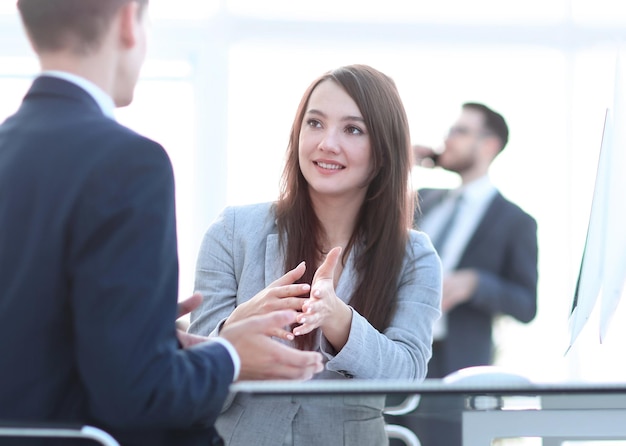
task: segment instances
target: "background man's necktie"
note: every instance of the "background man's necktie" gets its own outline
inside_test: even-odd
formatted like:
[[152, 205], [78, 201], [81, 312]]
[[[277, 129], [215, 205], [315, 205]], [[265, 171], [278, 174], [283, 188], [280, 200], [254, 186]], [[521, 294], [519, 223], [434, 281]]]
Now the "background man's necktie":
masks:
[[438, 253], [441, 253], [441, 251], [444, 247], [458, 216], [459, 211], [462, 205], [463, 195], [459, 194], [454, 200], [453, 207], [450, 214], [433, 242], [433, 244]]

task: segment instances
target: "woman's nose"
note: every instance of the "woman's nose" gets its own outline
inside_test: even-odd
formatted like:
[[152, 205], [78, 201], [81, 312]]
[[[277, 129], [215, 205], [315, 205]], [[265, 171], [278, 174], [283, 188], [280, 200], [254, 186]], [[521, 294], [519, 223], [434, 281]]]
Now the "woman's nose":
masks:
[[336, 131], [330, 130], [324, 133], [324, 135], [318, 146], [320, 150], [336, 153], [340, 150], [340, 141]]

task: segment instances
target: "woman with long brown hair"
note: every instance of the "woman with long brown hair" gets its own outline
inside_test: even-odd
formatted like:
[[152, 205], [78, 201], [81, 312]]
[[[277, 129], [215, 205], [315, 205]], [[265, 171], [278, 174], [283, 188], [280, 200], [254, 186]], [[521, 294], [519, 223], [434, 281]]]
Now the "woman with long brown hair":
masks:
[[[406, 114], [394, 82], [386, 75], [366, 65], [351, 65], [332, 70], [314, 81], [304, 94], [292, 127], [279, 198], [276, 202], [227, 208], [209, 229], [203, 241], [197, 264], [196, 289], [205, 298], [201, 307], [192, 314], [191, 332], [215, 335], [225, 325], [255, 314], [288, 308], [301, 312], [291, 334], [281, 340], [307, 350], [318, 350], [326, 357], [326, 369], [314, 379], [424, 379], [431, 352], [433, 322], [440, 316], [441, 265], [428, 237], [411, 229], [414, 202], [409, 185], [411, 164], [410, 139]], [[220, 416], [216, 426], [228, 445], [353, 445], [386, 445], [382, 412], [385, 396], [323, 397], [250, 397], [239, 394]]]

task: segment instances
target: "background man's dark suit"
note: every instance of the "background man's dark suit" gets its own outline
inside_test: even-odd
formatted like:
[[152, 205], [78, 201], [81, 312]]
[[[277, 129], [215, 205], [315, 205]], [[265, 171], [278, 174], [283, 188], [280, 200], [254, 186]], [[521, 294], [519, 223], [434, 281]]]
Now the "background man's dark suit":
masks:
[[[493, 161], [504, 149], [509, 139], [509, 129], [504, 117], [484, 104], [466, 101], [444, 138], [442, 145], [436, 148], [420, 145], [413, 145], [414, 160], [418, 166], [437, 167], [458, 175], [461, 182], [457, 190], [425, 189], [419, 191], [419, 208], [415, 216], [415, 224], [419, 229], [423, 223], [438, 248], [444, 268], [442, 299], [443, 320], [441, 326], [446, 331], [433, 342], [432, 357], [428, 365], [427, 378], [442, 378], [462, 368], [493, 364], [492, 322], [496, 315], [509, 315], [524, 323], [534, 319], [537, 307], [537, 225], [534, 219], [501, 195], [489, 179], [489, 171]], [[400, 420], [416, 432], [423, 446], [461, 446], [461, 411], [465, 401], [459, 396], [427, 395], [422, 397], [415, 413]]]
[[42, 77], [36, 79], [17, 113], [0, 126], [0, 386], [0, 419], [49, 420], [73, 421], [103, 427], [125, 445], [207, 445], [214, 432], [212, 427], [234, 375], [233, 363], [224, 345], [204, 344], [185, 350], [178, 349], [174, 326], [178, 277], [173, 177], [169, 160], [162, 147], [105, 117], [93, 98], [76, 85], [56, 78]]
[[[523, 322], [531, 321], [536, 314], [537, 258], [537, 225], [533, 218], [497, 192], [487, 207], [475, 231], [468, 242], [455, 269], [474, 269], [478, 274], [478, 285], [469, 300], [451, 309], [447, 314], [447, 332], [444, 338], [433, 343], [433, 353], [428, 365], [427, 378], [442, 378], [455, 371], [466, 367], [493, 364], [492, 324], [494, 315], [507, 314]], [[461, 412], [465, 402], [459, 395], [422, 396], [415, 414], [400, 417], [400, 422], [415, 431], [423, 446], [461, 446]], [[415, 224], [418, 228], [421, 218], [440, 202], [448, 191], [440, 189], [424, 189], [419, 191], [420, 207], [416, 212]]]
[[[493, 364], [492, 318], [499, 313], [509, 315], [522, 322], [529, 322], [535, 317], [537, 306], [536, 291], [538, 278], [537, 267], [537, 226], [535, 220], [513, 203], [507, 200], [498, 192], [493, 199], [468, 243], [455, 269], [471, 268], [479, 273], [478, 287], [468, 302], [460, 304], [448, 313], [447, 336], [434, 344], [432, 357], [429, 363], [428, 378], [441, 378], [454, 371], [471, 366]], [[421, 213], [416, 213], [416, 226], [419, 227], [420, 218], [436, 205], [447, 191], [439, 189], [424, 189], [419, 191]]]

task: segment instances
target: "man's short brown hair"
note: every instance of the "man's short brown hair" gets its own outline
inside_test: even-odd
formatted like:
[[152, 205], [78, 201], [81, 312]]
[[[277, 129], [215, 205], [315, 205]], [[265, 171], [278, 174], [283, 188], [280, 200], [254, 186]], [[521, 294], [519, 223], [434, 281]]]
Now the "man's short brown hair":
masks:
[[124, 5], [134, 1], [140, 4], [142, 10], [149, 0], [18, 0], [17, 4], [24, 26], [31, 39], [36, 50], [43, 52], [70, 49], [78, 53], [88, 53], [98, 47], [116, 12]]

